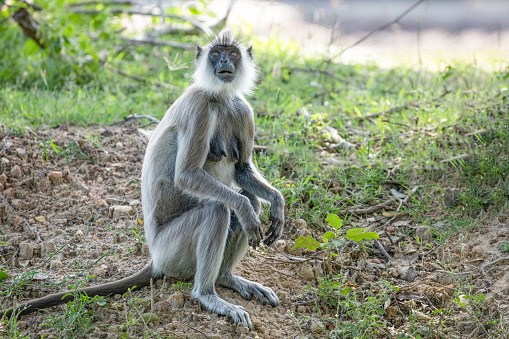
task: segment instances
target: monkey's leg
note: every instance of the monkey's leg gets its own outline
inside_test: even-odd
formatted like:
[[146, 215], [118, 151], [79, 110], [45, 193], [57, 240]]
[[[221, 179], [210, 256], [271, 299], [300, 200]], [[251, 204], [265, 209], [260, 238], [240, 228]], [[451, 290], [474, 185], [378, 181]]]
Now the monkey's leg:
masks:
[[[253, 295], [258, 298], [263, 305], [267, 305], [267, 300], [273, 308], [279, 304], [279, 299], [273, 290], [258, 283], [250, 281], [239, 276], [233, 275], [233, 271], [244, 255], [248, 247], [247, 238], [238, 220], [233, 212], [231, 213], [230, 232], [227, 241], [218, 281], [220, 285], [231, 289], [238, 292], [245, 300], [251, 300]], [[245, 191], [243, 189], [240, 193], [248, 197], [256, 213], [260, 213], [261, 206], [257, 197]]]
[[230, 210], [223, 204], [216, 202], [211, 202], [186, 212], [172, 221], [161, 230], [158, 236], [157, 249], [152, 253], [159, 253], [158, 258], [152, 258], [157, 271], [161, 271], [169, 276], [180, 278], [187, 278], [194, 273], [194, 286], [192, 292], [192, 296], [198, 299], [204, 307], [215, 313], [230, 316], [235, 323], [243, 322], [247, 327], [252, 328], [252, 324], [248, 313], [241, 307], [226, 302], [217, 295], [215, 285], [219, 272], [224, 253], [230, 220]]

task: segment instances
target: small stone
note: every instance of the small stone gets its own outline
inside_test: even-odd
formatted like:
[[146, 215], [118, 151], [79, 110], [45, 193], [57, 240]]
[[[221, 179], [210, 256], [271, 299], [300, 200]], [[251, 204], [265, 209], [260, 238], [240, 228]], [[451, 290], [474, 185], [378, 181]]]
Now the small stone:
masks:
[[263, 334], [265, 333], [265, 329], [264, 329], [262, 321], [256, 317], [251, 317], [252, 325], [253, 325], [253, 329], [257, 332], [261, 334]]
[[305, 306], [301, 305], [297, 307], [297, 312], [302, 313], [308, 312], [307, 311], [307, 310]]
[[15, 210], [19, 210], [23, 209], [24, 205], [21, 199], [13, 199], [12, 198], [11, 205]]
[[116, 146], [115, 144], [116, 148], [122, 148], [123, 146], [122, 142], [117, 142]]
[[62, 262], [59, 260], [51, 260], [50, 263], [50, 269], [55, 270], [62, 268], [63, 266]]
[[129, 205], [135, 207], [133, 206], [137, 206], [141, 204], [140, 200], [132, 200], [129, 204]]
[[5, 185], [7, 182], [7, 177], [3, 172], [0, 176], [0, 184]]
[[48, 176], [49, 179], [52, 184], [56, 186], [57, 185], [59, 185], [63, 183], [63, 177], [62, 172], [58, 171], [51, 171]]
[[4, 190], [4, 186], [1, 182], [0, 184], [0, 191], [3, 191]]
[[314, 280], [315, 276], [314, 277], [314, 272], [312, 266], [308, 263], [304, 263], [301, 265], [300, 272], [300, 277], [305, 280], [309, 281]]
[[303, 230], [303, 229], [307, 229], [307, 222], [303, 219], [296, 219], [295, 221], [294, 219], [293, 225], [297, 228]]
[[118, 300], [122, 298], [122, 295], [120, 294], [115, 294], [114, 297], [114, 299]]
[[12, 167], [11, 171], [11, 175], [16, 178], [20, 178], [22, 176], [22, 172], [19, 166], [17, 165], [16, 165]]
[[428, 226], [421, 226], [416, 229], [416, 235], [423, 244], [431, 243], [432, 237], [431, 228]]
[[41, 256], [44, 257], [48, 257], [48, 256], [56, 251], [56, 247], [54, 243], [52, 242], [43, 242], [41, 245]]
[[0, 160], [2, 164], [7, 165], [11, 162], [6, 158], [4, 157], [2, 158], [0, 159], [2, 160]]
[[167, 301], [169, 302], [173, 309], [183, 308], [185, 301], [183, 294], [179, 292], [176, 292], [174, 293], [168, 297]]
[[316, 320], [311, 320], [311, 323], [310, 327], [311, 331], [315, 334], [324, 334], [324, 332], [323, 328], [319, 325], [318, 324]]
[[143, 243], [141, 250], [142, 255], [147, 256], [147, 257], [150, 256], [149, 246], [148, 243]]
[[302, 256], [303, 252], [303, 248], [301, 247], [295, 248], [297, 249], [292, 249], [293, 245], [289, 242], [286, 244], [285, 251], [289, 254], [291, 254], [297, 256]]
[[107, 202], [103, 199], [98, 199], [95, 203], [97, 207], [107, 207], [109, 206]]
[[54, 223], [62, 225], [67, 224], [68, 220], [66, 219], [54, 219], [54, 221], [53, 219]]
[[116, 205], [111, 207], [110, 206], [109, 211], [110, 217], [118, 216], [124, 214], [129, 213], [132, 211], [132, 207], [130, 206], [126, 206]]
[[394, 233], [396, 230], [397, 229], [393, 226], [387, 226], [386, 231], [386, 232], [390, 233]]
[[20, 258], [28, 260], [32, 259], [34, 255], [34, 244], [28, 242], [24, 242], [19, 245], [20, 250], [19, 254]]
[[216, 327], [220, 330], [222, 331], [227, 330], [231, 327], [223, 320], [218, 320], [216, 323]]
[[77, 230], [75, 234], [75, 236], [80, 237], [84, 237], [84, 232], [81, 230]]
[[280, 250], [284, 250], [284, 249], [286, 245], [286, 244], [285, 240], [280, 239], [275, 242], [275, 246]]
[[4, 197], [8, 199], [14, 197], [14, 188], [10, 187], [12, 188], [5, 189], [3, 192]]
[[249, 329], [245, 324], [241, 323], [239, 323], [236, 330], [237, 334], [245, 334], [249, 333]]
[[154, 307], [153, 311], [159, 314], [164, 314], [170, 312], [172, 308], [170, 303], [166, 300], [158, 302], [157, 301], [154, 305]]
[[92, 274], [93, 275], [97, 277], [105, 278], [106, 276], [106, 271], [103, 267], [99, 266], [97, 266], [93, 269]]
[[44, 216], [36, 216], [34, 219], [38, 222], [42, 223], [46, 223], [46, 217]]

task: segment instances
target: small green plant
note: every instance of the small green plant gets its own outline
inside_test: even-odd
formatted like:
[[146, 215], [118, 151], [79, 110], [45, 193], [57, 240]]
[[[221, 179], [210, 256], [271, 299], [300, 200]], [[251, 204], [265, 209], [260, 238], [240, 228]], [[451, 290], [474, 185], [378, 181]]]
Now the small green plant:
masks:
[[185, 283], [181, 281], [177, 281], [176, 283], [172, 284], [172, 288], [174, 292], [177, 292], [191, 289], [192, 285], [192, 283], [191, 282], [187, 283]]
[[[94, 315], [90, 308], [94, 304], [103, 307], [107, 305], [107, 301], [104, 297], [100, 296], [89, 297], [85, 292], [76, 291], [75, 292], [66, 294], [61, 298], [65, 298], [69, 295], [74, 295], [74, 299], [67, 303], [64, 312], [59, 312], [56, 316], [45, 309], [49, 317], [42, 326], [58, 329], [59, 332], [58, 338], [84, 338], [88, 337], [91, 331], [99, 325], [94, 324]], [[83, 287], [83, 283], [80, 281], [79, 286]], [[91, 278], [88, 275], [86, 279]], [[74, 289], [73, 285], [70, 289]]]
[[311, 236], [299, 236], [295, 244], [292, 249], [295, 249], [300, 247], [305, 248], [311, 251], [319, 248], [326, 251], [330, 254], [335, 255], [330, 251], [337, 248], [345, 243], [345, 239], [354, 241], [360, 244], [364, 240], [368, 240], [379, 239], [379, 235], [375, 232], [366, 232], [363, 228], [349, 229], [343, 237], [341, 237], [342, 232], [343, 220], [334, 214], [328, 214], [326, 220], [329, 226], [335, 230], [325, 232], [322, 238], [323, 242], [319, 242]]
[[505, 252], [509, 252], [509, 242], [507, 242], [503, 243], [500, 247], [501, 251]]

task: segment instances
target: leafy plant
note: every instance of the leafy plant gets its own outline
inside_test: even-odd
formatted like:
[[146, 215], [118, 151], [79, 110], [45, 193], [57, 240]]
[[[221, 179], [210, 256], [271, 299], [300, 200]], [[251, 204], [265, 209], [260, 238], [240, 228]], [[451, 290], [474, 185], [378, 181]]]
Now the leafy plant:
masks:
[[343, 237], [341, 237], [342, 232], [343, 220], [334, 214], [328, 214], [326, 220], [329, 226], [335, 230], [325, 232], [322, 238], [322, 243], [319, 242], [311, 236], [299, 236], [295, 244], [291, 249], [302, 248], [306, 248], [311, 251], [319, 248], [325, 250], [329, 250], [334, 249], [344, 244], [345, 240], [351, 240], [360, 243], [365, 240], [379, 239], [379, 235], [375, 232], [366, 232], [363, 228], [349, 229]]

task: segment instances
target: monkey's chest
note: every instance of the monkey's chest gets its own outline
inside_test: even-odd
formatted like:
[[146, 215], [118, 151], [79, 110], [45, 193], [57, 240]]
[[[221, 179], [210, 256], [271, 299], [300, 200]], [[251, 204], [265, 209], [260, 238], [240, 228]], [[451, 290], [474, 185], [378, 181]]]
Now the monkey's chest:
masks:
[[209, 152], [207, 156], [207, 160], [203, 168], [213, 177], [225, 185], [230, 186], [234, 183], [235, 179], [234, 180], [235, 165], [239, 160], [240, 156], [239, 151], [238, 138], [232, 133], [221, 133], [221, 131], [216, 131], [213, 136], [210, 142]]
[[208, 173], [214, 178], [225, 185], [231, 187], [235, 180], [234, 173], [235, 175], [235, 163], [231, 162], [226, 158], [224, 158], [220, 161], [214, 162], [207, 161], [204, 166], [204, 170]]

